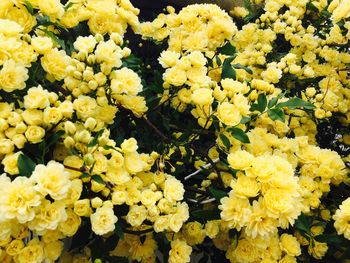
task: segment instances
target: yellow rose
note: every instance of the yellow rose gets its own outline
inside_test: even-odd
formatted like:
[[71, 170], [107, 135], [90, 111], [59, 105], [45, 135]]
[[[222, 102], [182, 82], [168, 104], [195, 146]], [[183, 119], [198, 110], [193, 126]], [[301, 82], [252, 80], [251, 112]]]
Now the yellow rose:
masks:
[[27, 95], [24, 96], [24, 107], [27, 109], [43, 109], [49, 106], [50, 104], [48, 96], [49, 96], [48, 91], [43, 89], [40, 85], [38, 87], [34, 87], [30, 88], [27, 92]]
[[164, 184], [164, 197], [170, 201], [170, 202], [174, 202], [179, 201], [183, 199], [184, 192], [184, 187], [182, 183], [174, 177], [173, 176], [169, 176], [166, 180]]
[[106, 207], [102, 206], [104, 207], [97, 208], [95, 213], [93, 213], [90, 217], [93, 232], [98, 235], [103, 235], [107, 233], [112, 232], [115, 228], [115, 224], [118, 220], [117, 216], [114, 215], [113, 208]]
[[205, 225], [205, 229], [206, 235], [212, 239], [216, 237], [218, 234], [220, 229], [219, 228], [219, 221], [217, 220], [210, 220], [212, 221], [208, 221]]
[[201, 88], [194, 90], [191, 97], [193, 103], [200, 106], [209, 105], [213, 102], [214, 99], [212, 95], [213, 91], [210, 89], [204, 88]]
[[301, 253], [300, 243], [297, 241], [296, 237], [293, 236], [289, 234], [282, 234], [280, 237], [280, 245], [281, 249], [285, 252], [290, 256], [299, 256]]
[[67, 196], [65, 200], [65, 203], [68, 207], [68, 205], [72, 205], [79, 199], [83, 189], [82, 186], [82, 181], [79, 179], [75, 179], [71, 181], [71, 186], [68, 191]]
[[48, 73], [55, 79], [59, 81], [63, 79], [66, 75], [66, 69], [69, 65], [70, 61], [70, 57], [66, 55], [66, 54], [64, 50], [60, 50], [60, 51], [56, 48], [52, 49], [44, 54], [44, 55], [41, 59], [41, 64], [44, 70]]
[[246, 198], [255, 197], [259, 194], [260, 188], [259, 184], [257, 183], [256, 179], [242, 175], [237, 178], [237, 180], [230, 184], [233, 190], [238, 197]]
[[140, 226], [146, 218], [147, 216], [147, 212], [146, 208], [142, 205], [135, 205], [131, 206], [129, 211], [126, 217], [127, 222], [132, 226]]
[[192, 252], [192, 247], [188, 245], [187, 245], [186, 241], [181, 240], [179, 239], [175, 239], [175, 240], [171, 242], [171, 249], [169, 252], [169, 263], [190, 262], [190, 256]]
[[45, 1], [38, 1], [40, 11], [44, 14], [50, 17], [51, 21], [55, 21], [61, 18], [64, 14], [64, 7], [61, 3], [60, 0], [49, 0]]
[[13, 152], [14, 150], [14, 143], [9, 139], [2, 138], [1, 140], [0, 138], [0, 154], [9, 154]]
[[90, 35], [90, 36], [85, 37], [79, 36], [74, 43], [74, 46], [78, 51], [83, 52], [89, 53], [93, 52], [94, 49], [97, 43], [96, 39], [95, 37]]
[[121, 94], [125, 94], [134, 96], [141, 92], [143, 87], [142, 86], [140, 77], [132, 70], [125, 67], [121, 68], [112, 72], [112, 78], [111, 85], [112, 95], [114, 94], [112, 93]]
[[125, 203], [127, 196], [126, 192], [124, 191], [114, 191], [112, 194], [112, 203], [115, 205], [120, 205], [124, 203]]
[[44, 199], [36, 212], [36, 217], [31, 221], [28, 224], [29, 229], [39, 232], [44, 231], [48, 229], [51, 230], [55, 230], [58, 226], [59, 223], [66, 220], [67, 219], [67, 215], [64, 202], [60, 201], [51, 202], [45, 199]]
[[33, 37], [31, 40], [31, 44], [35, 51], [40, 54], [44, 54], [53, 48], [53, 44], [52, 39], [46, 36], [39, 36], [37, 37]]
[[5, 61], [1, 70], [0, 71], [0, 91], [1, 89], [7, 92], [12, 92], [16, 90], [21, 90], [25, 88], [25, 81], [29, 78], [28, 73], [28, 71], [23, 64], [17, 63], [13, 60], [12, 59]]
[[90, 31], [94, 34], [98, 34], [105, 35], [110, 30], [111, 26], [111, 21], [113, 21], [112, 19], [116, 17], [114, 16], [109, 15], [107, 16], [104, 14], [94, 13], [96, 14], [92, 15], [88, 22], [88, 24]]
[[94, 116], [96, 112], [97, 104], [96, 100], [92, 98], [87, 96], [82, 95], [75, 99], [73, 103], [73, 107], [75, 110], [79, 119], [85, 120], [89, 118]]
[[124, 156], [124, 164], [127, 171], [131, 174], [135, 174], [142, 171], [145, 167], [146, 166], [146, 162], [142, 159], [140, 154], [136, 153], [129, 153]]
[[81, 218], [74, 212], [70, 209], [67, 209], [66, 211], [67, 215], [67, 219], [64, 221], [60, 222], [58, 228], [65, 236], [69, 236], [70, 237], [74, 235], [78, 230], [80, 226], [81, 222]]
[[64, 166], [58, 162], [52, 160], [52, 161], [48, 162], [46, 166], [42, 164], [37, 165], [34, 170], [32, 174], [32, 178], [36, 181], [37, 185], [34, 187], [45, 196], [49, 193], [50, 197], [56, 200], [61, 200], [66, 198], [68, 191], [71, 186], [71, 182], [69, 179], [69, 173], [65, 171]]
[[0, 19], [0, 34], [2, 34], [8, 37], [15, 36], [16, 36], [23, 31], [23, 27], [14, 21], [7, 19]]
[[43, 116], [44, 123], [47, 125], [53, 124], [57, 124], [62, 118], [63, 117], [61, 112], [60, 112], [59, 108], [53, 107], [47, 107], [49, 108], [45, 108]]
[[10, 256], [14, 256], [21, 252], [21, 251], [25, 246], [23, 241], [18, 239], [13, 239], [8, 245], [7, 243], [6, 249], [6, 253], [10, 255]]
[[40, 126], [43, 122], [43, 112], [40, 110], [32, 109], [28, 109], [22, 112], [22, 117], [26, 124], [31, 125]]
[[63, 249], [63, 242], [61, 241], [53, 241], [55, 242], [45, 243], [44, 245], [44, 249], [46, 260], [50, 260], [53, 262], [57, 260], [61, 254], [61, 253]]
[[187, 243], [192, 246], [192, 245], [196, 245], [201, 244], [206, 236], [205, 231], [200, 223], [196, 221], [192, 222], [186, 223], [182, 229], [181, 232], [186, 240]]
[[238, 170], [244, 170], [250, 167], [252, 164], [254, 160], [254, 156], [248, 152], [244, 150], [238, 150], [232, 153], [231, 153], [227, 156], [227, 160], [231, 168]]
[[126, 139], [122, 142], [121, 147], [122, 151], [125, 153], [131, 153], [136, 152], [138, 148], [137, 143], [137, 141], [133, 138], [128, 138], [130, 139]]
[[88, 199], [83, 199], [76, 201], [74, 204], [74, 212], [79, 216], [83, 216], [87, 217], [91, 215], [92, 211], [92, 210], [90, 206], [90, 200]]
[[167, 68], [175, 66], [177, 62], [180, 57], [180, 54], [176, 52], [167, 50], [161, 53], [159, 59], [158, 59], [163, 68]]
[[14, 7], [13, 5], [13, 7], [9, 9], [6, 15], [6, 18], [16, 22], [23, 27], [23, 32], [25, 33], [29, 33], [36, 24], [36, 20], [35, 17], [30, 14], [24, 6]]
[[15, 175], [19, 173], [17, 163], [18, 157], [21, 153], [22, 152], [18, 152], [10, 154], [9, 154], [5, 156], [1, 163], [4, 165], [4, 171], [9, 174], [11, 175]]
[[186, 71], [175, 66], [176, 67], [174, 67], [167, 69], [163, 75], [163, 78], [166, 83], [176, 86], [180, 86], [184, 85], [187, 80], [187, 76]]
[[27, 244], [25, 248], [22, 249], [20, 253], [16, 255], [16, 262], [21, 263], [25, 263], [42, 262], [45, 258], [45, 256], [43, 244], [38, 238], [34, 238]]
[[229, 126], [233, 126], [239, 124], [241, 120], [242, 117], [238, 109], [232, 104], [228, 102], [222, 102], [224, 103], [220, 103], [217, 109], [217, 112], [219, 120], [224, 124]]

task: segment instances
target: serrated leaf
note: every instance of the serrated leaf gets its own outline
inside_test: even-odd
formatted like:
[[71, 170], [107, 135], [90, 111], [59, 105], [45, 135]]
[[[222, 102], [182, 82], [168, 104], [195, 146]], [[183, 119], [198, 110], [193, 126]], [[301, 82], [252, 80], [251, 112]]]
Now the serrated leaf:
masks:
[[279, 120], [282, 122], [285, 122], [285, 115], [283, 111], [283, 110], [276, 108], [272, 108], [274, 109], [269, 109], [267, 112], [269, 117], [274, 121]]
[[32, 15], [34, 15], [34, 9], [30, 2], [27, 0], [25, 0], [24, 3], [25, 6], [28, 12]]
[[100, 175], [95, 175], [97, 174], [91, 176], [92, 181], [93, 180], [100, 184], [104, 184], [104, 181]]
[[248, 67], [242, 65], [238, 63], [237, 64], [233, 64], [232, 67], [236, 69], [242, 69], [249, 73], [249, 74], [253, 74], [253, 71]]
[[319, 242], [324, 243], [333, 243], [338, 244], [343, 242], [345, 240], [342, 237], [335, 234], [323, 234], [316, 236], [314, 239]]
[[299, 98], [292, 98], [288, 100], [289, 101], [278, 103], [276, 106], [276, 108], [279, 108], [286, 107], [290, 109], [294, 109], [299, 108], [309, 109], [310, 110], [315, 108], [315, 106], [309, 102], [303, 100]]
[[233, 137], [238, 140], [242, 142], [243, 143], [250, 143], [249, 137], [248, 136], [242, 129], [238, 128], [230, 128], [230, 131]]
[[227, 193], [221, 190], [217, 189], [213, 187], [210, 187], [209, 190], [210, 192], [217, 201], [218, 201], [222, 200], [220, 199], [228, 195]]
[[275, 97], [271, 99], [268, 103], [268, 108], [271, 108], [275, 106], [278, 101], [278, 97]]
[[230, 78], [234, 80], [236, 80], [236, 72], [233, 68], [231, 64], [234, 58], [233, 57], [229, 57], [224, 60], [222, 67], [221, 79]]
[[231, 55], [231, 56], [235, 54], [236, 52], [236, 48], [228, 41], [225, 45], [217, 49], [217, 52], [221, 54], [227, 55]]
[[19, 174], [20, 176], [24, 176], [29, 178], [34, 170], [36, 165], [32, 159], [27, 156], [23, 154], [21, 154], [18, 156], [17, 165], [19, 170]]
[[227, 149], [230, 149], [231, 145], [230, 141], [227, 137], [226, 135], [222, 134], [218, 135], [220, 136], [220, 139], [224, 145]]

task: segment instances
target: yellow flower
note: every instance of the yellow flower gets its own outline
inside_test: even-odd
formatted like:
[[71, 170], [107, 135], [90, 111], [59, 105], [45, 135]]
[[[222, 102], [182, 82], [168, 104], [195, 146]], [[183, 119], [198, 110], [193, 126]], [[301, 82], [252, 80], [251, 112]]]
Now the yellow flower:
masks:
[[187, 244], [185, 241], [179, 239], [175, 239], [175, 240], [171, 242], [171, 249], [169, 252], [169, 263], [183, 263], [190, 262], [190, 256], [192, 252], [192, 247], [188, 245]]
[[90, 117], [94, 117], [94, 116], [96, 112], [97, 104], [96, 100], [92, 98], [87, 96], [82, 95], [73, 101], [73, 108], [74, 108], [77, 114], [78, 118], [85, 120], [89, 118]]
[[176, 52], [172, 51], [163, 51], [160, 55], [159, 59], [158, 59], [163, 68], [175, 67], [173, 66], [175, 66], [177, 62], [180, 57], [180, 54]]
[[39, 232], [47, 230], [55, 230], [58, 226], [59, 223], [66, 220], [67, 219], [67, 215], [64, 202], [60, 201], [56, 201], [52, 203], [48, 200], [44, 199], [41, 204], [36, 213], [34, 220], [33, 220], [28, 223], [28, 227], [32, 230]]
[[53, 42], [52, 42], [51, 38], [44, 36], [40, 36], [36, 37], [33, 37], [31, 40], [31, 44], [35, 51], [40, 54], [44, 54], [50, 50], [51, 50], [53, 46]]
[[24, 223], [29, 221], [33, 219], [35, 215], [35, 212], [33, 208], [39, 206], [41, 203], [41, 196], [35, 191], [34, 186], [34, 181], [25, 177], [18, 177], [10, 183], [4, 178], [0, 182], [3, 193], [0, 197], [0, 211], [2, 211], [0, 218], [5, 219], [11, 219], [16, 218], [20, 223]]
[[27, 109], [43, 109], [49, 106], [50, 105], [49, 98], [49, 94], [47, 90], [45, 90], [39, 85], [38, 87], [34, 87], [30, 88], [27, 92], [27, 95], [24, 96], [24, 107]]
[[11, 175], [15, 175], [19, 173], [17, 163], [18, 158], [21, 153], [22, 152], [15, 152], [17, 153], [12, 153], [5, 156], [3, 160], [1, 162], [4, 166], [4, 171], [9, 174]]
[[14, 143], [9, 139], [1, 138], [0, 141], [0, 154], [9, 154], [13, 152], [14, 148]]
[[178, 87], [184, 85], [187, 80], [187, 76], [186, 71], [175, 66], [176, 67], [168, 68], [163, 75], [163, 78], [166, 84], [167, 83]]
[[97, 42], [95, 37], [90, 35], [90, 36], [85, 37], [79, 36], [74, 43], [74, 48], [81, 52], [91, 53], [94, 49], [97, 43]]
[[20, 253], [16, 255], [16, 262], [21, 263], [31, 263], [42, 262], [45, 258], [45, 256], [43, 244], [38, 238], [34, 238], [27, 244], [25, 248], [22, 249]]
[[200, 223], [196, 221], [192, 222], [190, 222], [184, 225], [181, 231], [181, 232], [186, 240], [187, 244], [192, 245], [190, 246], [201, 244], [206, 236], [205, 231]]
[[234, 244], [230, 246], [226, 253], [226, 257], [232, 262], [247, 263], [259, 262], [260, 256], [258, 248], [257, 248], [253, 242], [249, 241], [246, 239], [240, 239], [238, 242], [237, 246], [235, 248]]
[[32, 177], [36, 182], [37, 184], [35, 188], [44, 195], [49, 194], [51, 198], [57, 200], [61, 200], [65, 198], [71, 185], [71, 181], [69, 179], [69, 173], [65, 171], [64, 166], [58, 162], [51, 160], [46, 166], [41, 164], [36, 166], [33, 172]]
[[290, 256], [299, 256], [301, 253], [300, 243], [297, 241], [296, 237], [293, 236], [288, 234], [282, 234], [280, 238], [280, 243], [281, 249], [285, 252]]
[[112, 232], [115, 228], [115, 224], [118, 220], [117, 216], [114, 215], [113, 208], [106, 207], [102, 206], [104, 207], [97, 208], [95, 213], [93, 213], [90, 217], [93, 232], [98, 235], [103, 235], [107, 233]]
[[44, 246], [45, 258], [53, 262], [57, 260], [60, 256], [63, 250], [63, 242], [58, 240], [53, 242], [47, 243], [45, 243]]
[[147, 216], [147, 212], [146, 208], [142, 205], [135, 205], [131, 206], [129, 211], [126, 217], [127, 222], [132, 226], [140, 226], [146, 218]]
[[0, 91], [1, 89], [7, 92], [12, 92], [16, 90], [21, 90], [25, 88], [25, 81], [29, 78], [28, 73], [28, 71], [23, 64], [16, 63], [14, 60], [11, 59], [6, 61], [5, 62], [0, 72]]
[[202, 106], [206, 105], [210, 105], [213, 101], [214, 99], [212, 95], [213, 91], [210, 89], [204, 88], [200, 88], [195, 90], [194, 90], [191, 97], [192, 98], [192, 102], [196, 105]]
[[245, 198], [255, 197], [259, 194], [260, 188], [259, 184], [257, 183], [256, 179], [242, 175], [240, 175], [237, 179], [237, 180], [230, 184], [233, 190], [238, 197]]
[[232, 153], [231, 153], [227, 156], [227, 160], [229, 164], [233, 169], [240, 170], [244, 170], [250, 167], [252, 164], [254, 160], [254, 156], [248, 152], [244, 150], [238, 150]]
[[228, 102], [222, 102], [224, 103], [220, 103], [217, 109], [217, 112], [219, 120], [224, 124], [229, 126], [233, 126], [239, 124], [241, 120], [242, 117], [237, 107], [234, 105]]
[[90, 200], [88, 199], [83, 199], [76, 201], [74, 204], [74, 212], [79, 216], [86, 216], [86, 217], [91, 215], [92, 211], [91, 207], [90, 206]]
[[347, 199], [343, 201], [338, 210], [337, 209], [334, 215], [333, 216], [334, 221], [335, 220], [334, 224], [335, 230], [336, 228], [338, 234], [343, 234], [345, 238], [350, 239], [350, 198], [347, 198]]
[[60, 51], [56, 48], [52, 49], [44, 54], [44, 55], [41, 59], [41, 64], [44, 70], [48, 73], [55, 79], [59, 81], [63, 79], [66, 75], [66, 69], [69, 65], [70, 61], [70, 57], [66, 55], [66, 54], [64, 50], [60, 50]]
[[121, 94], [125, 94], [134, 96], [138, 94], [138, 93], [142, 91], [142, 86], [140, 77], [132, 70], [124, 67], [122, 69], [116, 70], [111, 73], [112, 75], [111, 87], [112, 93]]
[[22, 240], [17, 239], [13, 239], [8, 245], [7, 243], [6, 249], [6, 253], [10, 255], [10, 256], [14, 256], [21, 252], [21, 251], [25, 246], [25, 245]]
[[170, 176], [169, 175], [164, 184], [164, 197], [170, 201], [170, 202], [174, 202], [179, 201], [183, 199], [184, 191], [185, 193], [184, 188], [181, 182], [174, 177]]
[[[135, 138], [128, 138], [130, 139], [126, 139], [122, 142], [121, 147], [121, 148], [124, 153], [131, 153], [136, 152], [138, 148], [137, 144], [137, 140], [136, 142]], [[119, 154], [118, 152], [115, 154]]]
[[38, 1], [39, 5], [39, 8], [42, 13], [50, 17], [51, 21], [54, 21], [61, 18], [64, 14], [64, 8], [62, 4], [61, 4], [59, 0], [49, 0], [45, 1]]
[[8, 19], [0, 19], [0, 34], [2, 34], [9, 37], [12, 36], [16, 36], [23, 31], [23, 27], [14, 21], [12, 21]]

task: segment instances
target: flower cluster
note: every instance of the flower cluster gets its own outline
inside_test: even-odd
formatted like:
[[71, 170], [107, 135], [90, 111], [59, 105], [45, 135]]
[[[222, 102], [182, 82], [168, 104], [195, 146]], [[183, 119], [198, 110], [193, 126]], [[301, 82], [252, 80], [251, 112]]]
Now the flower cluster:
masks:
[[37, 262], [118, 262], [124, 258], [130, 261], [149, 262], [163, 261], [185, 263], [191, 260], [233, 262], [339, 262], [348, 258], [350, 234], [350, 205], [348, 184], [350, 97], [348, 87], [350, 23], [349, 19], [350, 1], [296, 1], [256, 0], [227, 12], [212, 4], [189, 5], [178, 11], [170, 5], [152, 21], [146, 21], [129, 0], [39, 1], [2, 0], [0, 4], [0, 187], [0, 262], [32, 263]]

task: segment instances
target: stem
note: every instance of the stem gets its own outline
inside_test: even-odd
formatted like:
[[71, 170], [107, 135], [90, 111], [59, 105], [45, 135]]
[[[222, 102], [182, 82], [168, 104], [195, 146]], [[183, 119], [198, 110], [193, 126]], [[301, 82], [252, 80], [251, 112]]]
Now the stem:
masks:
[[154, 130], [159, 136], [164, 141], [170, 141], [170, 139], [166, 136], [151, 122], [145, 117], [141, 118], [146, 122], [146, 124]]
[[137, 231], [125, 229], [123, 229], [123, 232], [128, 234], [139, 235], [145, 234], [153, 231], [153, 228], [148, 228], [150, 229], [141, 230]]

